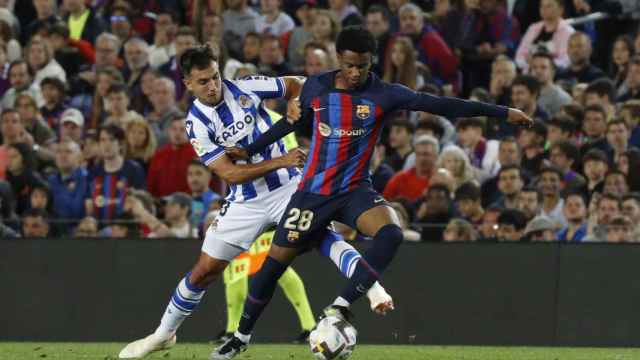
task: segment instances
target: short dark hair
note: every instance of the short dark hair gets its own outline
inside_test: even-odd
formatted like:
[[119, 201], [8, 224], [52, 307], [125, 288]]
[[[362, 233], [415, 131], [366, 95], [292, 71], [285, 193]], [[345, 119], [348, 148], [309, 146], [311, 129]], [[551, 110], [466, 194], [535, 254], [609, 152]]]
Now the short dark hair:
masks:
[[98, 138], [102, 132], [104, 132], [108, 133], [108, 134], [122, 144], [125, 140], [125, 134], [124, 130], [120, 127], [114, 124], [108, 124], [101, 126], [98, 131]]
[[569, 159], [573, 160], [574, 165], [578, 163], [580, 159], [580, 151], [578, 147], [571, 141], [565, 140], [559, 140], [551, 145], [551, 149], [557, 148]]
[[536, 193], [537, 199], [539, 203], [543, 201], [543, 197], [542, 192], [538, 188], [531, 186], [526, 186], [522, 188], [521, 193]]
[[49, 27], [48, 32], [49, 30], [49, 35], [58, 35], [66, 39], [69, 38], [70, 33], [67, 22], [62, 21], [57, 21]]
[[217, 62], [218, 60], [214, 54], [212, 50], [208, 45], [204, 45], [189, 49], [184, 52], [180, 58], [180, 66], [182, 73], [183, 77], [188, 77], [190, 74], [193, 68], [200, 69], [205, 69], [210, 66], [212, 62]]
[[456, 128], [459, 130], [464, 130], [470, 127], [480, 128], [484, 133], [485, 124], [484, 119], [477, 117], [471, 117], [467, 118], [459, 118], [456, 124]]
[[627, 178], [626, 174], [621, 171], [621, 170], [614, 168], [612, 169], [610, 169], [606, 174], [604, 178], [605, 179], [610, 176], [619, 175], [617, 176], [622, 176], [628, 184]]
[[548, 60], [551, 66], [554, 71], [556, 70], [556, 67], [553, 56], [547, 51], [537, 51], [532, 55], [532, 59], [539, 58], [543, 58]]
[[500, 214], [497, 220], [497, 224], [512, 225], [518, 230], [521, 230], [525, 228], [527, 224], [527, 220], [525, 215], [522, 211], [515, 209], [504, 209]]
[[25, 210], [22, 215], [23, 218], [29, 217], [36, 218], [42, 218], [46, 223], [48, 220], [48, 216], [47, 212], [43, 209], [37, 208], [28, 208], [30, 209]]
[[576, 131], [576, 124], [574, 120], [570, 116], [563, 114], [555, 114], [551, 119], [547, 121], [547, 126], [553, 126], [559, 128], [563, 132], [568, 133], [572, 133]]
[[8, 68], [8, 69], [7, 73], [10, 74], [12, 69], [16, 66], [23, 64], [26, 65], [28, 72], [32, 78], [34, 76], [34, 72], [32, 68], [31, 68], [26, 60], [22, 59], [18, 59], [11, 62]]
[[7, 114], [11, 113], [15, 113], [19, 115], [17, 109], [13, 108], [4, 108], [6, 109], [2, 109], [2, 111], [0, 113], [0, 120]]
[[599, 79], [592, 81], [585, 90], [585, 94], [594, 93], [601, 97], [607, 96], [611, 102], [615, 102], [616, 98], [616, 87], [612, 80], [605, 78], [599, 78]]
[[390, 20], [390, 16], [389, 12], [385, 7], [375, 4], [367, 8], [366, 15], [376, 13], [380, 13], [383, 18], [384, 21], [389, 22]]
[[432, 131], [436, 138], [441, 139], [445, 132], [444, 128], [438, 119], [434, 117], [427, 117], [429, 118], [419, 120], [417, 123], [416, 129], [428, 130]]
[[564, 192], [563, 197], [564, 200], [567, 201], [569, 197], [576, 196], [580, 197], [585, 205], [585, 206], [589, 204], [589, 203], [585, 194], [583, 191], [577, 188], [571, 188], [573, 189], [568, 189]]
[[473, 181], [469, 181], [462, 184], [455, 190], [455, 200], [458, 201], [463, 200], [467, 200], [476, 201], [481, 200], [481, 190], [479, 186]]
[[617, 125], [622, 125], [626, 128], [627, 128], [628, 130], [626, 121], [622, 118], [618, 117], [616, 117], [607, 122], [606, 132], [608, 132], [612, 126]]
[[531, 94], [538, 95], [541, 89], [541, 85], [539, 81], [535, 77], [528, 75], [520, 75], [515, 78], [512, 84], [512, 88], [517, 85], [523, 86], [527, 88]]
[[607, 156], [605, 152], [599, 149], [595, 148], [593, 148], [586, 152], [582, 157], [582, 164], [585, 164], [589, 161], [598, 161], [603, 162], [609, 165], [609, 161]]
[[605, 200], [610, 200], [616, 202], [619, 208], [622, 202], [621, 197], [616, 194], [609, 192], [605, 192], [607, 193], [602, 194], [598, 200], [597, 205], [598, 206], [600, 206], [601, 202]]
[[499, 180], [501, 174], [508, 171], [513, 170], [517, 170], [520, 177], [522, 180], [522, 170], [520, 166], [515, 164], [508, 164], [510, 165], [506, 165], [502, 166], [498, 172], [497, 176]]
[[188, 166], [196, 166], [204, 168], [208, 170], [207, 166], [197, 158], [193, 158], [189, 163]]
[[541, 168], [539, 173], [541, 177], [544, 173], [556, 173], [561, 180], [563, 179], [563, 174], [561, 170], [554, 166], [549, 166], [544, 166]]
[[60, 93], [64, 94], [66, 89], [65, 83], [57, 77], [45, 77], [41, 82], [40, 86], [43, 87], [46, 85], [48, 85], [52, 86], [57, 89]]
[[367, 53], [375, 54], [377, 47], [375, 38], [370, 32], [360, 25], [354, 26], [347, 26], [339, 33], [336, 42], [336, 52], [340, 54], [346, 50], [358, 53]]
[[427, 190], [427, 194], [428, 194], [434, 191], [441, 191], [445, 193], [448, 199], [451, 195], [451, 192], [448, 186], [444, 184], [437, 183], [430, 186]]
[[189, 26], [180, 26], [177, 30], [175, 36], [176, 38], [180, 36], [190, 36], [194, 38], [195, 39], [197, 39], [197, 35], [193, 28]]
[[536, 118], [530, 128], [524, 128], [523, 131], [531, 131], [535, 133], [537, 135], [542, 137], [546, 139], [548, 131], [546, 124], [540, 120], [537, 119]]
[[413, 134], [415, 131], [415, 126], [408, 120], [403, 118], [399, 118], [394, 120], [391, 122], [391, 127], [400, 127], [406, 129], [409, 133]]
[[127, 95], [129, 94], [129, 89], [127, 85], [125, 83], [121, 82], [115, 82], [110, 85], [110, 86], [107, 91], [107, 96], [116, 93], [123, 93]]
[[586, 115], [587, 112], [596, 112], [600, 113], [603, 117], [606, 122], [607, 117], [607, 113], [603, 106], [599, 104], [593, 104], [584, 108], [584, 114]]
[[580, 104], [572, 103], [571, 104], [567, 104], [561, 107], [562, 111], [567, 115], [572, 118], [575, 123], [577, 124], [581, 123], [584, 117], [584, 109]]

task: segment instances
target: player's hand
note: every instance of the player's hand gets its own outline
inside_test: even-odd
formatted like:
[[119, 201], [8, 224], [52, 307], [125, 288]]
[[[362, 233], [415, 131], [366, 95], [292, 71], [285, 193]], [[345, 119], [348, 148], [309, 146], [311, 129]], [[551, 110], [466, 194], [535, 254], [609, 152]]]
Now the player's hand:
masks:
[[246, 150], [240, 147], [236, 146], [232, 147], [229, 147], [225, 148], [225, 152], [227, 156], [231, 158], [233, 160], [245, 160], [249, 158], [248, 154]]
[[299, 120], [301, 116], [301, 107], [299, 99], [299, 96], [288, 101], [287, 106], [287, 113], [286, 120], [291, 124], [293, 124]]
[[531, 118], [523, 112], [521, 110], [513, 108], [509, 108], [507, 121], [515, 125], [521, 126], [530, 127], [533, 125], [533, 119]]
[[305, 161], [306, 163], [307, 154], [305, 151], [299, 148], [295, 148], [290, 151], [285, 155], [281, 158], [285, 167], [296, 167], [300, 168], [304, 167]]

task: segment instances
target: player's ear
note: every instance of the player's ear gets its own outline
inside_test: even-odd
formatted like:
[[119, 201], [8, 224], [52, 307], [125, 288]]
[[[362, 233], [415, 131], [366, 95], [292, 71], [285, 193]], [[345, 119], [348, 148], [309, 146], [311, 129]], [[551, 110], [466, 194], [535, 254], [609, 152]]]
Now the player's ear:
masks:
[[183, 83], [187, 89], [188, 90], [191, 92], [193, 92], [191, 88], [191, 82], [190, 77], [186, 76], [188, 77], [183, 77], [182, 82], [183, 80]]

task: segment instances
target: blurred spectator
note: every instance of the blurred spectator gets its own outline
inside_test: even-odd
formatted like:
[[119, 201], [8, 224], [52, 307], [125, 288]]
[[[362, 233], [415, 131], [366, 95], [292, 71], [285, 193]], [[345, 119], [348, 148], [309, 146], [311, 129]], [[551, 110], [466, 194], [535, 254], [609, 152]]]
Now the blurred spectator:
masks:
[[130, 96], [128, 86], [122, 83], [114, 83], [108, 88], [105, 106], [106, 117], [104, 121], [105, 124], [114, 124], [122, 128], [126, 125], [126, 120], [129, 115]]
[[[522, 75], [515, 78], [511, 87], [511, 94], [512, 106], [523, 111], [529, 116], [537, 120], [545, 121], [549, 119], [549, 114], [541, 108], [538, 102], [538, 99], [541, 92], [541, 84], [534, 76]], [[515, 135], [515, 133], [509, 133], [509, 135]], [[554, 0], [546, 0], [549, 1], [556, 1]]]
[[497, 221], [498, 226], [496, 236], [498, 241], [505, 242], [515, 242], [522, 241], [527, 223], [526, 219], [523, 213], [516, 209], [505, 209], [499, 214]]
[[130, 16], [131, 11], [129, 10], [129, 6], [116, 5], [111, 9], [111, 13], [108, 19], [109, 21], [109, 26], [110, 31], [120, 39], [122, 43], [126, 42], [134, 33], [132, 26], [132, 22]]
[[466, 182], [458, 187], [455, 192], [455, 203], [458, 213], [466, 220], [477, 226], [482, 223], [485, 212], [481, 203], [481, 194], [479, 186], [474, 182]]
[[624, 102], [633, 99], [640, 99], [640, 56], [636, 55], [631, 59], [628, 72], [627, 73], [626, 81], [624, 85], [621, 93], [617, 101]]
[[48, 77], [58, 78], [58, 79], [66, 83], [66, 72], [55, 59], [50, 48], [46, 43], [44, 38], [38, 36], [32, 38], [25, 49], [25, 56], [31, 71], [35, 73], [33, 80], [33, 85], [39, 87], [40, 87], [42, 80]]
[[353, 25], [359, 25], [363, 23], [363, 20], [359, 10], [355, 5], [351, 4], [351, 0], [329, 0], [329, 9], [339, 22], [342, 27]]
[[616, 92], [614, 83], [609, 78], [601, 78], [591, 82], [585, 90], [584, 95], [585, 101], [585, 105], [588, 106], [596, 104], [602, 106], [605, 110], [607, 114], [607, 120], [609, 120], [615, 115], [616, 111], [615, 100], [616, 102]]
[[631, 170], [640, 168], [640, 150], [634, 147], [628, 150], [620, 156], [616, 165], [620, 171], [624, 173], [627, 177], [627, 182], [628, 182], [630, 191], [635, 192], [640, 192], [640, 172]]
[[491, 68], [491, 74], [489, 86], [490, 95], [495, 99], [496, 104], [501, 105], [507, 105], [511, 103], [511, 88], [513, 81], [517, 75], [517, 71], [515, 63], [511, 59], [506, 56], [498, 56], [493, 62]]
[[441, 241], [444, 230], [443, 224], [447, 224], [453, 216], [453, 206], [449, 189], [446, 185], [438, 184], [434, 184], [427, 189], [424, 197], [418, 201], [415, 221], [421, 223], [422, 227], [421, 235], [422, 241], [427, 241], [432, 242], [437, 241]]
[[[481, 187], [483, 196], [482, 202], [483, 206], [488, 206], [498, 200], [499, 196], [498, 185], [498, 172], [503, 166], [514, 165], [520, 166], [522, 159], [522, 151], [520, 148], [516, 139], [512, 137], [506, 137], [500, 141], [498, 151], [498, 161], [494, 163], [489, 173], [490, 178], [483, 182]], [[525, 172], [523, 168], [523, 175]]]
[[[408, 36], [413, 40], [414, 47], [418, 52], [418, 60], [427, 66], [436, 81], [442, 84], [447, 84], [458, 85], [458, 69], [459, 61], [458, 59], [433, 27], [424, 23], [422, 11], [418, 6], [412, 3], [406, 3], [400, 7], [399, 11], [400, 25], [400, 34]], [[385, 62], [388, 62], [391, 51], [387, 48], [387, 57]], [[395, 39], [390, 42], [389, 46], [393, 46]]]
[[605, 242], [607, 238], [607, 227], [611, 224], [613, 219], [620, 215], [621, 209], [621, 203], [620, 198], [618, 195], [611, 193], [605, 193], [600, 196], [593, 196], [592, 201], [595, 205], [594, 211], [590, 211], [588, 222], [588, 234], [583, 241], [588, 242]]
[[640, 125], [639, 127], [640, 119], [640, 100], [630, 100], [623, 103], [620, 112], [620, 116], [624, 119], [627, 124], [628, 129], [631, 129], [631, 136], [629, 142], [631, 146], [640, 147]]
[[563, 106], [572, 103], [572, 97], [559, 86], [554, 83], [554, 79], [556, 68], [551, 55], [543, 52], [533, 54], [530, 63], [532, 76], [538, 80], [541, 86], [537, 104], [545, 113], [553, 115], [559, 112]]
[[546, 142], [547, 128], [544, 123], [536, 119], [531, 127], [521, 129], [517, 139], [519, 145], [522, 150], [523, 155], [521, 163], [523, 169], [532, 174], [537, 174], [541, 167], [545, 158], [545, 154], [544, 147]]
[[[184, 52], [188, 49], [194, 47], [198, 43], [195, 32], [189, 27], [180, 27], [176, 33], [175, 48], [175, 56], [168, 62], [159, 69], [161, 73], [174, 81], [176, 100], [181, 101], [185, 93], [185, 87], [182, 81], [182, 75], [180, 70], [178, 61]], [[230, 0], [234, 4], [247, 2], [246, 0]], [[232, 26], [242, 26], [243, 21], [239, 21]], [[233, 10], [227, 10], [231, 12], [233, 17], [235, 13]], [[224, 23], [228, 23], [226, 19]], [[229, 44], [227, 41], [225, 44]]]
[[38, 108], [44, 105], [44, 100], [39, 86], [33, 82], [33, 73], [26, 61], [22, 60], [16, 60], [9, 65], [8, 71], [11, 88], [7, 90], [2, 98], [1, 105], [3, 109], [14, 107], [16, 98], [19, 93], [27, 93], [35, 99]]
[[49, 236], [49, 221], [47, 215], [45, 211], [41, 209], [30, 209], [25, 211], [22, 217], [22, 236], [26, 238], [45, 238]]
[[541, 241], [546, 242], [553, 242], [557, 240], [555, 231], [554, 230], [554, 224], [552, 220], [545, 216], [539, 215], [528, 222], [524, 232], [524, 237], [526, 241], [537, 242]]
[[65, 20], [68, 24], [70, 31], [70, 39], [77, 40], [83, 39], [91, 43], [95, 41], [97, 36], [104, 31], [106, 27], [99, 17], [95, 14], [93, 10], [87, 7], [84, 0], [63, 0], [62, 4], [65, 10], [69, 12]]
[[543, 202], [543, 198], [542, 194], [539, 189], [529, 186], [525, 186], [527, 187], [523, 187], [518, 196], [516, 209], [520, 210], [524, 214], [527, 221], [531, 220], [539, 214]]
[[103, 122], [106, 117], [105, 106], [108, 91], [113, 84], [120, 83], [124, 83], [124, 79], [118, 69], [114, 67], [108, 66], [96, 71], [95, 88], [89, 93], [85, 93], [75, 96], [71, 99], [70, 106], [79, 109], [85, 117], [88, 129], [97, 129]]
[[414, 230], [409, 227], [409, 215], [407, 211], [402, 204], [396, 202], [392, 202], [388, 205], [395, 210], [397, 216], [398, 216], [403, 233], [403, 237], [405, 241], [417, 242], [421, 241], [421, 234]]
[[336, 64], [337, 62], [335, 43], [338, 34], [340, 30], [340, 24], [330, 11], [322, 9], [319, 9], [314, 12], [313, 24], [311, 29], [313, 41], [321, 44], [325, 46], [330, 56], [332, 64]]
[[[124, 78], [129, 89], [131, 98], [135, 99], [144, 96], [141, 86], [142, 77], [145, 72], [150, 66], [148, 61], [149, 59], [149, 44], [144, 40], [137, 37], [133, 37], [124, 43], [125, 68], [123, 72]], [[136, 109], [139, 112], [143, 112], [144, 108], [141, 106]]]
[[77, 74], [84, 63], [93, 64], [96, 62], [96, 51], [91, 43], [84, 40], [72, 40], [69, 36], [69, 29], [67, 23], [60, 21], [49, 27], [48, 32], [48, 45], [50, 45], [53, 56], [68, 75], [67, 80], [73, 80], [75, 75]]
[[[422, 135], [430, 135], [434, 137], [439, 141], [443, 148], [455, 143], [456, 131], [455, 127], [451, 123], [450, 121], [443, 117], [424, 112], [418, 112], [418, 119], [415, 130], [414, 136], [418, 137]], [[407, 159], [407, 163], [412, 162], [411, 156]]]
[[[285, 61], [284, 54], [279, 38], [273, 35], [265, 34], [261, 36], [260, 48], [259, 63], [258, 67], [260, 73], [267, 74], [274, 76], [284, 76], [292, 73], [287, 62]], [[261, 0], [264, 1], [275, 1], [273, 0]]]
[[580, 149], [580, 153], [586, 154], [590, 150], [595, 148], [603, 151], [606, 153], [610, 151], [605, 135], [607, 130], [607, 115], [604, 108], [599, 105], [591, 105], [586, 107], [584, 111], [583, 132], [585, 136], [583, 140], [583, 144]]
[[[249, 32], [255, 32], [259, 14], [249, 7], [246, 0], [226, 0], [226, 10], [222, 13], [224, 28], [224, 43], [228, 45], [231, 56], [237, 58], [240, 53], [240, 49], [238, 45], [242, 44], [242, 41], [245, 35]], [[178, 49], [176, 47], [176, 55], [179, 59]]]
[[80, 222], [76, 227], [74, 231], [74, 237], [78, 238], [81, 237], [85, 238], [88, 237], [98, 237], [98, 223], [96, 219], [92, 217], [88, 216], [88, 217], [83, 218]]
[[437, 168], [445, 168], [450, 172], [454, 179], [453, 190], [457, 189], [462, 184], [469, 181], [477, 181], [480, 177], [479, 170], [473, 168], [471, 165], [468, 157], [462, 149], [455, 145], [450, 145], [441, 152], [436, 164]]
[[281, 11], [281, 0], [260, 0], [260, 15], [256, 21], [256, 32], [264, 34], [270, 34], [278, 37], [292, 30], [295, 26], [293, 19], [287, 14]]
[[242, 51], [242, 55], [241, 59], [246, 63], [250, 63], [254, 65], [258, 65], [259, 61], [261, 44], [261, 35], [255, 32], [249, 32], [244, 36]]
[[47, 29], [62, 19], [57, 15], [57, 0], [33, 0], [33, 5], [36, 11], [36, 18], [29, 22], [29, 24], [22, 30], [21, 42], [26, 43], [34, 35], [43, 29]]
[[52, 192], [53, 208], [56, 219], [78, 220], [84, 217], [85, 210], [84, 205], [84, 201], [88, 194], [88, 173], [86, 169], [80, 165], [82, 156], [80, 146], [75, 142], [71, 140], [64, 140], [56, 144], [55, 149], [55, 161], [58, 171], [48, 177], [48, 183]]
[[301, 72], [304, 60], [304, 45], [312, 40], [312, 29], [314, 18], [314, 9], [316, 2], [315, 0], [295, 0], [293, 7], [293, 11], [300, 25], [294, 28], [283, 36], [285, 43], [286, 52], [288, 61], [293, 70], [298, 73]]
[[520, 192], [524, 186], [524, 182], [520, 168], [516, 165], [507, 165], [502, 167], [498, 173], [498, 188], [501, 194], [500, 199], [492, 206], [508, 209], [516, 209], [518, 206], [518, 201]]
[[556, 228], [561, 228], [568, 225], [563, 213], [564, 201], [561, 196], [562, 186], [562, 172], [558, 168], [549, 166], [541, 168], [538, 182], [538, 186], [543, 196], [542, 208], [540, 214], [547, 216], [553, 220], [556, 224]]
[[105, 234], [107, 234], [112, 238], [136, 238], [140, 237], [140, 230], [138, 225], [135, 221], [134, 217], [128, 212], [123, 213], [113, 220], [113, 222], [108, 229], [109, 231]]
[[153, 81], [150, 99], [152, 106], [152, 110], [146, 117], [152, 128], [160, 146], [165, 145], [167, 140], [165, 131], [167, 125], [171, 118], [176, 116], [181, 113], [176, 104], [175, 97], [175, 86], [172, 80], [164, 76], [153, 80]]
[[149, 227], [152, 232], [147, 236], [154, 238], [172, 237], [183, 238], [197, 238], [198, 234], [196, 227], [192, 227], [189, 221], [189, 214], [191, 210], [192, 200], [190, 196], [182, 192], [178, 192], [164, 198], [166, 202], [164, 210], [164, 222], [160, 220], [151, 213], [145, 209], [139, 199], [132, 197], [128, 197], [126, 207], [133, 215], [137, 221]]
[[546, 124], [548, 132], [547, 133], [547, 141], [550, 145], [560, 141], [573, 141], [577, 139], [575, 139], [576, 125], [574, 121], [570, 116], [560, 113], [551, 118]]
[[67, 107], [65, 100], [66, 95], [65, 82], [63, 82], [59, 79], [54, 77], [47, 77], [42, 80], [41, 85], [42, 95], [43, 93], [44, 105], [39, 110], [46, 124], [57, 133], [59, 133], [60, 119], [63, 112]]
[[564, 242], [581, 242], [587, 234], [588, 229], [586, 200], [582, 193], [578, 191], [570, 191], [565, 195], [564, 202], [563, 213], [567, 221], [567, 226], [563, 227], [557, 234], [558, 240]]
[[410, 121], [401, 118], [393, 121], [390, 126], [389, 137], [389, 148], [384, 162], [388, 164], [397, 172], [403, 169], [409, 156], [414, 152], [413, 149], [412, 143], [414, 136], [415, 127]]
[[609, 160], [614, 163], [617, 163], [619, 158], [628, 150], [629, 146], [628, 142], [630, 137], [630, 133], [626, 123], [622, 118], [616, 118], [606, 123], [606, 138], [609, 150]]
[[372, 69], [378, 76], [383, 76], [385, 52], [388, 47], [388, 44], [391, 38], [390, 25], [390, 15], [387, 9], [379, 5], [374, 4], [367, 9], [365, 20], [365, 26], [368, 31], [371, 32], [376, 39], [377, 45], [377, 50], [376, 55], [373, 60]]
[[517, 66], [527, 72], [532, 54], [541, 51], [546, 51], [552, 55], [556, 66], [563, 68], [568, 66], [571, 53], [567, 54], [567, 43], [569, 38], [575, 31], [572, 26], [565, 22], [563, 18], [564, 5], [562, 0], [540, 0], [540, 10], [539, 8], [541, 20], [529, 26], [518, 48], [516, 55]]
[[591, 64], [592, 48], [592, 44], [588, 35], [582, 32], [575, 32], [570, 37], [568, 43], [568, 54], [570, 62], [568, 67], [563, 71], [558, 72], [555, 80], [562, 80], [567, 81], [572, 84], [579, 83], [589, 83], [606, 75], [601, 69]]
[[381, 143], [377, 143], [375, 146], [372, 157], [370, 163], [370, 171], [372, 175], [372, 185], [375, 190], [379, 193], [383, 193], [386, 186], [395, 173], [391, 166], [384, 162], [385, 152], [385, 146]]
[[445, 229], [443, 233], [443, 242], [463, 242], [476, 241], [478, 237], [477, 233], [472, 224], [466, 220], [457, 218], [453, 218], [448, 224]]
[[304, 59], [303, 71], [305, 76], [313, 76], [331, 70], [331, 60], [328, 53], [321, 49], [314, 49], [307, 52]]
[[202, 226], [205, 218], [211, 207], [213, 202], [223, 199], [221, 196], [210, 189], [209, 185], [211, 182], [212, 175], [209, 169], [197, 159], [192, 159], [187, 170], [187, 180], [190, 191], [190, 195], [192, 196], [191, 215], [190, 219], [191, 224], [198, 226]]
[[131, 118], [131, 119], [126, 126], [126, 154], [125, 158], [136, 162], [147, 171], [151, 158], [156, 151], [157, 145], [155, 135], [149, 123], [141, 116], [137, 114]]
[[48, 217], [53, 216], [52, 207], [52, 195], [49, 186], [43, 183], [35, 186], [32, 190], [30, 196], [30, 209], [39, 209], [45, 211]]
[[[15, 109], [17, 110], [21, 120], [25, 129], [33, 138], [33, 143], [29, 145], [39, 144], [44, 146], [55, 140], [55, 135], [51, 128], [48, 126], [39, 113], [37, 105], [34, 99], [27, 93], [21, 93], [17, 95], [15, 103]], [[37, 151], [36, 148], [33, 149]]]
[[30, 207], [30, 194], [32, 189], [37, 186], [44, 184], [44, 181], [35, 169], [35, 161], [33, 151], [29, 145], [22, 143], [9, 144], [7, 151], [8, 155], [7, 176], [7, 181], [11, 184], [12, 190], [15, 195], [16, 201], [16, 211], [19, 216]]
[[483, 173], [488, 174], [496, 161], [498, 154], [499, 146], [499, 142], [495, 140], [486, 139], [483, 134], [484, 130], [484, 121], [480, 118], [462, 118], [457, 121], [456, 126], [458, 139], [458, 143], [468, 156], [471, 164], [475, 168], [483, 171]]
[[629, 219], [623, 216], [615, 216], [611, 221], [606, 230], [606, 242], [611, 243], [617, 243], [634, 242], [633, 235], [633, 228], [631, 223]]
[[601, 194], [604, 184], [604, 178], [609, 169], [609, 162], [605, 153], [598, 149], [592, 149], [585, 154], [582, 159], [583, 171], [587, 181], [587, 188], [590, 195], [594, 192], [600, 192]]
[[179, 20], [174, 12], [163, 9], [156, 14], [156, 20], [154, 26], [154, 35], [153, 42], [149, 49], [149, 63], [152, 68], [156, 69], [170, 61], [171, 57], [175, 55], [176, 50], [175, 45], [175, 38]]
[[635, 241], [640, 241], [640, 193], [631, 193], [626, 195], [622, 199], [622, 214], [630, 220], [633, 227], [633, 237]]
[[415, 140], [416, 163], [414, 168], [399, 172], [390, 179], [384, 190], [383, 194], [386, 199], [392, 201], [399, 199], [406, 199], [412, 201], [417, 200], [429, 186], [431, 178], [435, 171], [435, 165], [439, 150], [439, 142], [434, 138], [427, 135], [423, 135]]
[[69, 108], [62, 113], [60, 121], [60, 140], [71, 140], [79, 144], [83, 142], [84, 124], [84, 118], [82, 114], [79, 110], [73, 108]]
[[144, 171], [137, 163], [124, 159], [126, 143], [124, 130], [112, 124], [101, 127], [98, 133], [99, 147], [101, 162], [93, 166], [89, 172], [89, 197], [85, 201], [85, 208], [88, 215], [96, 217], [100, 221], [109, 221], [120, 215], [124, 210], [124, 202], [129, 188], [135, 188], [140, 189], [144, 188]]
[[580, 160], [580, 155], [578, 147], [573, 142], [566, 140], [559, 140], [551, 145], [549, 154], [551, 165], [559, 169], [563, 174], [562, 180], [565, 188], [581, 188], [587, 185], [586, 179], [573, 169]]
[[389, 60], [384, 65], [383, 80], [390, 83], [398, 83], [406, 86], [414, 90], [421, 88], [426, 83], [419, 65], [416, 60], [416, 54], [410, 38], [402, 36], [398, 36], [394, 40], [390, 50], [391, 54]]
[[604, 183], [603, 192], [606, 193], [610, 192], [611, 193], [618, 194], [621, 196], [627, 194], [629, 191], [629, 186], [627, 182], [627, 178], [624, 173], [616, 169], [614, 169], [609, 171], [606, 175], [604, 179]]
[[181, 116], [177, 116], [170, 120], [166, 128], [168, 140], [168, 144], [158, 149], [151, 159], [147, 179], [147, 186], [149, 191], [153, 196], [158, 197], [169, 195], [175, 192], [189, 192], [187, 181], [187, 169], [192, 159], [196, 157], [196, 154], [188, 140], [184, 127], [184, 115]]
[[503, 209], [496, 207], [488, 207], [485, 212], [480, 227], [480, 232], [483, 240], [488, 241], [495, 241], [497, 236], [498, 224], [498, 219]]

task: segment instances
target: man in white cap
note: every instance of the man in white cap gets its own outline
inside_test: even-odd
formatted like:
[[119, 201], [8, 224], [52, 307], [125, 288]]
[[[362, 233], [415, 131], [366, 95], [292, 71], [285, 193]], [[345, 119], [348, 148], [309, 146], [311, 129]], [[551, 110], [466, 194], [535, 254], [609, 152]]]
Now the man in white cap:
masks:
[[84, 127], [84, 117], [82, 113], [78, 110], [74, 108], [69, 108], [62, 113], [60, 123], [60, 139], [68, 139], [80, 144], [82, 142]]
[[538, 215], [531, 220], [527, 225], [525, 229], [525, 238], [529, 239], [529, 241], [546, 241], [548, 242], [557, 240], [553, 220], [545, 215]]

